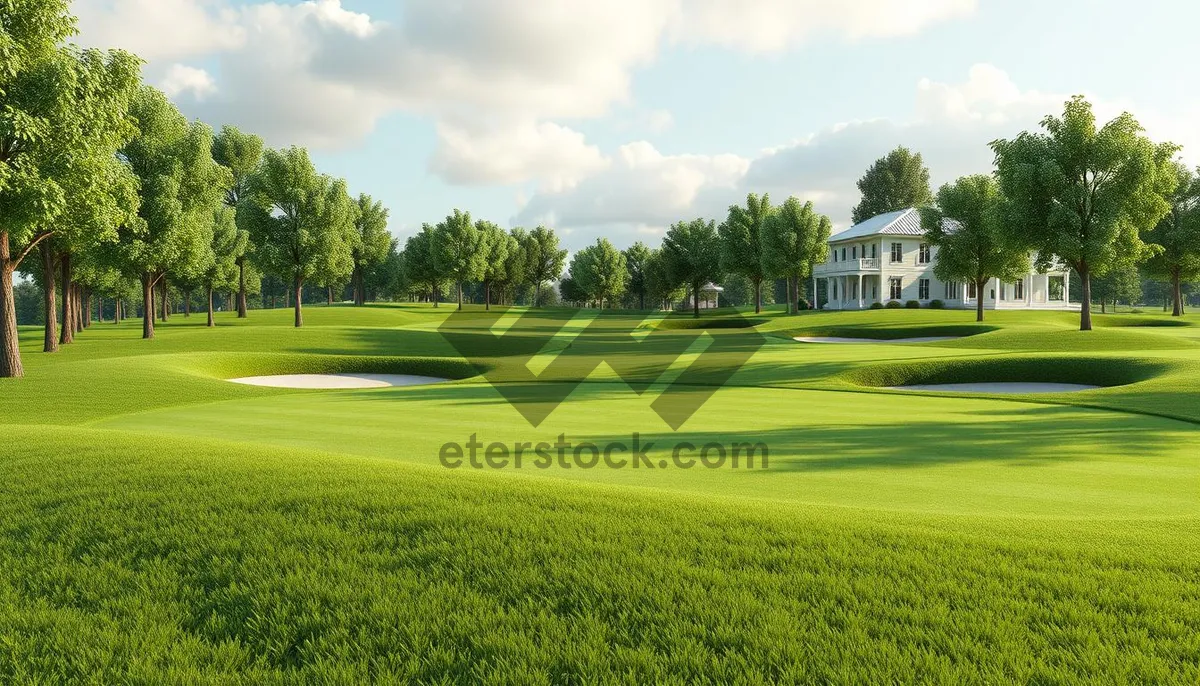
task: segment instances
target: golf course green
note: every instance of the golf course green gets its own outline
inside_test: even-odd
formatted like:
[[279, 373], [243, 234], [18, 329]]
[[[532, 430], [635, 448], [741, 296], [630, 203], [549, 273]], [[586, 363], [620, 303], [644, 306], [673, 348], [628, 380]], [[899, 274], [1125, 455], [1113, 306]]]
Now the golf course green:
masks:
[[[0, 383], [0, 683], [793, 683], [1197, 683], [1200, 679], [1200, 318], [1144, 314], [1096, 315], [1096, 331], [1080, 332], [1073, 312], [992, 312], [978, 325], [973, 312], [920, 310], [744, 315], [766, 342], [675, 432], [652, 406], [664, 384], [645, 349], [647, 393], [635, 393], [604, 359], [539, 426], [533, 427], [478, 371], [524, 362], [521, 335], [499, 337], [487, 360], [466, 362], [439, 330], [454, 308], [423, 305], [306, 308], [304, 328], [294, 328], [290, 309], [218, 314], [215, 330], [198, 317], [173, 316], [150, 341], [139, 340], [141, 322], [95, 323], [58, 354], [41, 354], [41, 329], [20, 329], [27, 378]], [[446, 444], [630, 443], [636, 433], [646, 460], [588, 468], [571, 459], [475, 468], [468, 457], [446, 466]], [[251, 376], [348, 373], [421, 375], [445, 383], [372, 389], [308, 390], [240, 385], [228, 380]], [[1073, 384], [1096, 387], [1071, 393], [1001, 394], [895, 389], [972, 382]], [[709, 469], [698, 460], [700, 447], [762, 444], [770, 459]], [[696, 325], [679, 320], [639, 327], [643, 314], [603, 314], [661, 338], [699, 335]], [[705, 341], [747, 332], [720, 311], [702, 328]], [[576, 314], [553, 308], [538, 315], [555, 332]], [[825, 337], [874, 340], [850, 345], [797, 342]], [[493, 336], [481, 305], [479, 326], [463, 335]], [[667, 372], [678, 374], [697, 354], [692, 348]], [[586, 332], [562, 345], [589, 346]]]

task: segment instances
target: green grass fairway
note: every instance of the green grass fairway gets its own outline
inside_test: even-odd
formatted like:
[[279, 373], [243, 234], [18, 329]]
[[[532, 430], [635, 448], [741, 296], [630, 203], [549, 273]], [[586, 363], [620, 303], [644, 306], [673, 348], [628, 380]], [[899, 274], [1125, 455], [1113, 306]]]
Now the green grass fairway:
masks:
[[[639, 397], [608, 364], [599, 364], [545, 422], [535, 429], [438, 333], [451, 307], [381, 306], [308, 308], [303, 329], [291, 329], [291, 310], [253, 311], [249, 320], [175, 316], [150, 343], [140, 340], [140, 322], [95, 324], [57, 355], [41, 354], [39, 329], [21, 329], [27, 378], [0, 386], [0, 683], [258, 684], [341, 683], [1175, 683], [1200, 683], [1200, 317], [1097, 315], [1097, 331], [1081, 334], [1071, 312], [991, 312], [982, 327], [971, 312], [919, 310], [747, 315], [767, 343], [677, 432], [653, 412], [663, 380]], [[438, 459], [444, 443], [555, 443], [629, 443], [633, 435], [650, 446], [638, 468], [538, 466], [446, 469]], [[371, 390], [311, 391], [240, 386], [225, 379], [250, 375], [353, 372], [417, 373], [452, 379], [439, 385]], [[1102, 387], [1081, 393], [1003, 396], [889, 390], [891, 386], [975, 380], [1083, 383]], [[770, 448], [768, 467], [675, 465], [672, 447], [757, 443]], [[629, 369], [648, 384], [671, 346], [698, 332], [684, 321], [640, 328], [658, 342], [639, 348]], [[489, 345], [485, 365], [507, 370], [536, 340], [534, 331]], [[886, 338], [964, 336], [929, 344], [807, 344], [794, 336]], [[568, 343], [596, 359], [633, 346], [618, 336], [590, 332]], [[556, 331], [572, 313], [541, 312], [535, 330]], [[707, 330], [711, 341], [746, 333], [724, 322]], [[616, 313], [611, 322], [633, 326], [643, 317]], [[462, 334], [491, 336], [471, 319]], [[689, 351], [668, 376], [696, 357]]]

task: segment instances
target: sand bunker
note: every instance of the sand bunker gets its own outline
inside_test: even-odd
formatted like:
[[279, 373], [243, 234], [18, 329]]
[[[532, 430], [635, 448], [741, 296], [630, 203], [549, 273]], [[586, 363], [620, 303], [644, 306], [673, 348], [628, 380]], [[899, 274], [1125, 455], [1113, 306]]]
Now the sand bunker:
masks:
[[959, 339], [961, 336], [936, 336], [932, 337], [921, 337], [894, 339], [882, 339], [835, 337], [794, 337], [796, 341], [807, 343], [850, 344], [895, 344], [918, 343], [932, 343]]
[[245, 385], [299, 389], [363, 389], [426, 385], [446, 382], [448, 379], [410, 375], [384, 374], [298, 374], [294, 375], [261, 376], [232, 379], [228, 381]]
[[893, 390], [918, 391], [937, 391], [967, 393], [1002, 394], [1024, 394], [1077, 392], [1095, 390], [1102, 387], [1089, 385], [1057, 383], [1017, 382], [981, 382], [972, 383], [917, 385], [889, 387]]

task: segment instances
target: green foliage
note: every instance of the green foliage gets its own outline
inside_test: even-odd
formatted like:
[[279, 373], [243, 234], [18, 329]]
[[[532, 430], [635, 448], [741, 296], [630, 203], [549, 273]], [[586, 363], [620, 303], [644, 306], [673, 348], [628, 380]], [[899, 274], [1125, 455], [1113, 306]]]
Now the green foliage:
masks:
[[1153, 256], [1144, 264], [1145, 271], [1154, 278], [1171, 284], [1171, 299], [1174, 304], [1174, 316], [1183, 315], [1183, 283], [1200, 279], [1200, 179], [1181, 163], [1175, 163], [1176, 189], [1168, 198], [1170, 210], [1154, 228], [1144, 234], [1144, 239], [1155, 247]]
[[890, 309], [901, 309], [903, 306], [901, 302], [896, 300], [891, 300], [886, 303], [885, 308]]
[[250, 178], [258, 168], [264, 152], [264, 144], [262, 139], [256, 135], [244, 133], [235, 127], [226, 125], [213, 140], [212, 153], [213, 159], [230, 171], [233, 181], [227, 192], [226, 204], [236, 208], [250, 192]]
[[760, 197], [752, 193], [747, 196], [746, 207], [735, 205], [730, 207], [726, 221], [721, 224], [718, 231], [721, 244], [721, 267], [723, 272], [747, 276], [755, 286], [756, 294], [756, 311], [761, 311], [761, 283], [767, 276], [763, 268], [763, 255], [762, 233], [764, 224], [773, 211], [768, 194], [764, 194]]
[[1126, 112], [1098, 129], [1091, 104], [1079, 95], [1066, 103], [1062, 117], [1048, 116], [1041, 122], [1045, 132], [1023, 132], [1013, 139], [996, 141], [991, 145], [996, 154], [997, 176], [1007, 199], [1006, 225], [1036, 251], [1042, 264], [1055, 257], [1079, 273], [1083, 286], [1081, 329], [1091, 330], [1090, 277], [1103, 275], [1122, 262], [1137, 263], [1151, 254], [1139, 236], [1155, 227], [1170, 210], [1168, 199], [1175, 191], [1179, 178], [1171, 159], [1178, 147], [1150, 142], [1133, 116]]
[[721, 279], [721, 251], [714, 222], [701, 219], [696, 219], [689, 222], [679, 222], [671, 226], [664, 237], [662, 255], [669, 277], [672, 281], [687, 284], [692, 298], [694, 316], [699, 317], [700, 290], [707, 284]]
[[917, 300], [909, 300], [904, 303], [904, 307], [907, 309], [920, 309], [922, 304]]
[[935, 299], [930, 301], [929, 306], [930, 309], [934, 309], [941, 310], [946, 308], [945, 302], [939, 299]]
[[493, 296], [492, 290], [495, 284], [505, 282], [508, 277], [509, 255], [521, 251], [515, 238], [495, 223], [481, 220], [476, 225], [480, 233], [479, 248], [483, 264], [480, 278], [484, 283], [486, 304], [490, 306]]
[[[540, 226], [529, 233], [524, 243], [525, 259], [528, 279], [534, 284], [535, 290], [539, 295], [543, 284], [562, 277], [567, 254], [566, 250], [560, 248], [558, 238], [552, 229]], [[540, 301], [540, 297], [535, 296], [536, 301]]]
[[817, 214], [811, 202], [802, 204], [793, 195], [768, 218], [763, 226], [762, 235], [764, 273], [769, 276], [788, 279], [790, 292], [787, 299], [790, 313], [796, 313], [799, 301], [798, 288], [801, 280], [812, 274], [813, 266], [827, 259], [829, 251], [828, 243], [833, 225], [827, 216]]
[[875, 310], [884, 309], [883, 303], [877, 301], [870, 304], [870, 309]]
[[17, 324], [23, 326], [43, 325], [45, 320], [42, 293], [40, 288], [31, 281], [23, 281], [14, 285], [14, 296], [16, 319]]
[[[991, 176], [974, 175], [961, 178], [938, 189], [935, 206], [921, 208], [922, 225], [927, 239], [938, 251], [933, 273], [944, 283], [967, 282], [976, 284], [981, 294], [985, 283], [994, 278], [1004, 282], [1014, 281], [1029, 273], [1030, 263], [1027, 246], [1006, 227], [1003, 214], [1004, 200], [999, 186]], [[977, 320], [983, 321], [983, 298], [977, 300]]]
[[365, 285], [363, 280], [369, 271], [386, 260], [394, 249], [394, 240], [388, 230], [389, 211], [378, 201], [366, 194], [360, 194], [356, 200], [357, 210], [355, 214], [355, 234], [352, 243], [352, 254], [356, 303], [361, 306], [365, 301]]
[[614, 247], [607, 238], [598, 238], [596, 243], [579, 251], [573, 256], [570, 267], [570, 275], [573, 285], [586, 294], [589, 299], [597, 301], [601, 308], [612, 304], [612, 300], [622, 295], [627, 287], [628, 272], [624, 255]]
[[628, 271], [630, 276], [629, 287], [629, 293], [636, 297], [637, 301], [636, 305], [637, 309], [646, 309], [646, 302], [647, 296], [650, 292], [649, 285], [648, 271], [653, 251], [641, 241], [638, 241], [624, 251]]
[[857, 183], [862, 195], [861, 202], [852, 210], [852, 219], [855, 225], [878, 215], [910, 208], [928, 206], [933, 199], [930, 187], [930, 173], [924, 164], [920, 153], [913, 153], [905, 147], [899, 147], [874, 163]]
[[245, 253], [248, 240], [248, 232], [238, 229], [234, 209], [223, 205], [214, 210], [213, 236], [210, 256], [211, 262], [204, 272], [203, 281], [206, 288], [216, 291], [220, 290], [227, 291], [238, 289], [239, 284], [239, 273], [236, 260]]
[[431, 298], [436, 304], [440, 296], [442, 284], [447, 277], [439, 269], [435, 258], [436, 228], [426, 223], [420, 231], [407, 239], [403, 253], [403, 267], [406, 280]]
[[454, 213], [438, 224], [434, 232], [433, 251], [435, 265], [438, 272], [457, 284], [457, 302], [460, 309], [463, 305], [463, 282], [482, 280], [486, 266], [482, 233], [472, 220], [470, 215], [455, 208]]

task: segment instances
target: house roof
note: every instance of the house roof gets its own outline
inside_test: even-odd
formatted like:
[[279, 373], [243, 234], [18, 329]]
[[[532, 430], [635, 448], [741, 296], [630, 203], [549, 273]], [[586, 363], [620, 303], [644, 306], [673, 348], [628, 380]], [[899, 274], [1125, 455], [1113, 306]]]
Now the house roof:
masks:
[[924, 235], [919, 211], [914, 208], [910, 208], [876, 216], [831, 236], [830, 241], [834, 242], [877, 235], [896, 235], [919, 236]]

